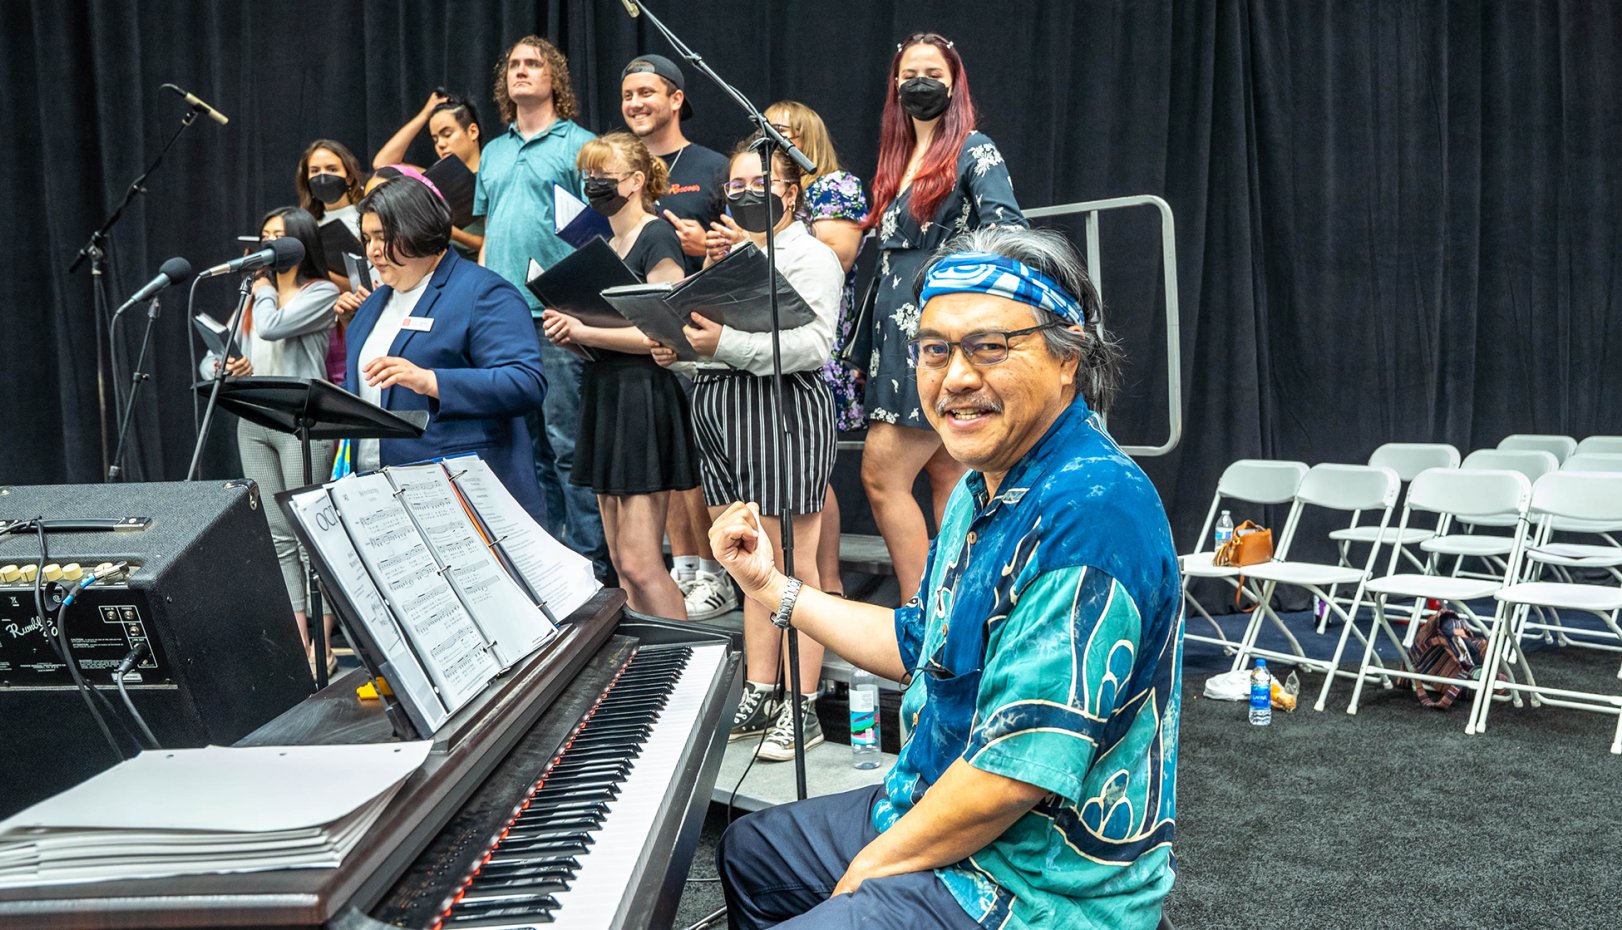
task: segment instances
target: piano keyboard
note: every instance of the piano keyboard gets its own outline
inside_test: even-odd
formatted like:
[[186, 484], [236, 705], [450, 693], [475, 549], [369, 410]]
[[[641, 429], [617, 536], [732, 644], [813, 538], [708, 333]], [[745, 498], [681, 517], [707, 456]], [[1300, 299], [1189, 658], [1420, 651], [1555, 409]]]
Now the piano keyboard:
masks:
[[479, 864], [446, 903], [434, 930], [465, 928], [530, 928], [545, 924], [582, 928], [613, 927], [667, 796], [678, 762], [699, 724], [699, 710], [717, 668], [727, 659], [722, 645], [640, 649], [608, 686], [539, 777], [506, 825], [491, 842]]

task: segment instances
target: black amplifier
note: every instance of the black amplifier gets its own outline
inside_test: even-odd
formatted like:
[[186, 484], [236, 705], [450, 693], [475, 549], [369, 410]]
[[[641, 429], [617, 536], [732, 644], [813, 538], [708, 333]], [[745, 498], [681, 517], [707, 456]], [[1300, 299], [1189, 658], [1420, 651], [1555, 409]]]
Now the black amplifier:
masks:
[[[64, 594], [103, 563], [126, 563], [130, 572], [82, 589], [61, 615], [71, 658], [82, 676], [110, 699], [113, 731], [133, 753], [135, 726], [114, 688], [113, 672], [140, 644], [146, 647], [123, 678], [131, 700], [164, 748], [229, 745], [311, 694], [314, 683], [273, 550], [262, 498], [252, 481], [53, 486], [0, 486], [0, 742], [11, 761], [0, 769], [0, 818], [117, 763], [67, 669], [48, 639]], [[45, 523], [43, 560], [40, 537], [28, 520]]]

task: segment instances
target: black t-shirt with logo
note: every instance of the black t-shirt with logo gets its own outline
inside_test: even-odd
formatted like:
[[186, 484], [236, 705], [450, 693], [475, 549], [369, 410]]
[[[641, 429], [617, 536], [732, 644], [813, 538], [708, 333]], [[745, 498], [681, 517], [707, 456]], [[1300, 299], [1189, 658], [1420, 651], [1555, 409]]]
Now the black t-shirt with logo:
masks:
[[[690, 143], [683, 148], [661, 157], [670, 172], [670, 190], [657, 202], [660, 210], [668, 209], [680, 219], [698, 220], [705, 229], [723, 213], [725, 201], [723, 187], [727, 177], [729, 161], [724, 155], [696, 143]], [[704, 257], [687, 255], [685, 259], [688, 274], [700, 270]]]

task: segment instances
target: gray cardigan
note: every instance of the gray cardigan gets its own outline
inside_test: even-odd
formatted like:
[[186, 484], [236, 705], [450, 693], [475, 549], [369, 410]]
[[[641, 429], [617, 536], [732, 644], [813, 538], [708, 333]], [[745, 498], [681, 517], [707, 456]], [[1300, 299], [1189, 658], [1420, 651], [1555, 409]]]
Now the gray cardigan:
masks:
[[275, 375], [300, 378], [327, 379], [326, 358], [336, 319], [333, 309], [340, 291], [331, 281], [316, 280], [308, 283], [284, 306], [278, 306], [276, 292], [259, 289], [252, 303], [252, 329], [258, 340], [281, 341], [281, 358], [276, 371], [262, 370], [259, 358], [252, 357], [253, 347], [247, 347], [257, 375]]

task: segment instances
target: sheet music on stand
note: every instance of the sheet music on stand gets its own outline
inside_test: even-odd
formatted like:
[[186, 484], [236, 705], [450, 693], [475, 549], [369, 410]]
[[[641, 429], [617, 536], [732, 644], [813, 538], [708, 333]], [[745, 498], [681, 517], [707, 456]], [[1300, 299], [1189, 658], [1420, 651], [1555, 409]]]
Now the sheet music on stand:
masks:
[[567, 617], [590, 599], [601, 587], [590, 560], [564, 546], [542, 528], [515, 499], [485, 462], [474, 455], [445, 459], [444, 465], [454, 483], [471, 505], [497, 552], [531, 594], [557, 618]]
[[382, 471], [401, 494], [408, 513], [439, 563], [450, 567], [447, 577], [493, 650], [503, 672], [531, 653], [557, 632], [556, 626], [508, 573], [488, 545], [440, 463], [434, 462], [416, 465], [387, 467]]
[[436, 560], [385, 474], [354, 475], [331, 484], [327, 490], [368, 572], [414, 646], [447, 711], [454, 713], [499, 673], [498, 663], [481, 631], [445, 576], [449, 568]]
[[388, 682], [389, 689], [419, 735], [433, 734], [450, 716], [412, 643], [371, 579], [324, 486], [292, 494], [290, 504], [296, 525], [302, 527], [308, 546], [320, 559], [330, 595], [348, 610], [339, 612], [359, 623], [360, 629], [351, 631], [364, 655], [369, 654], [377, 662], [376, 672]]

